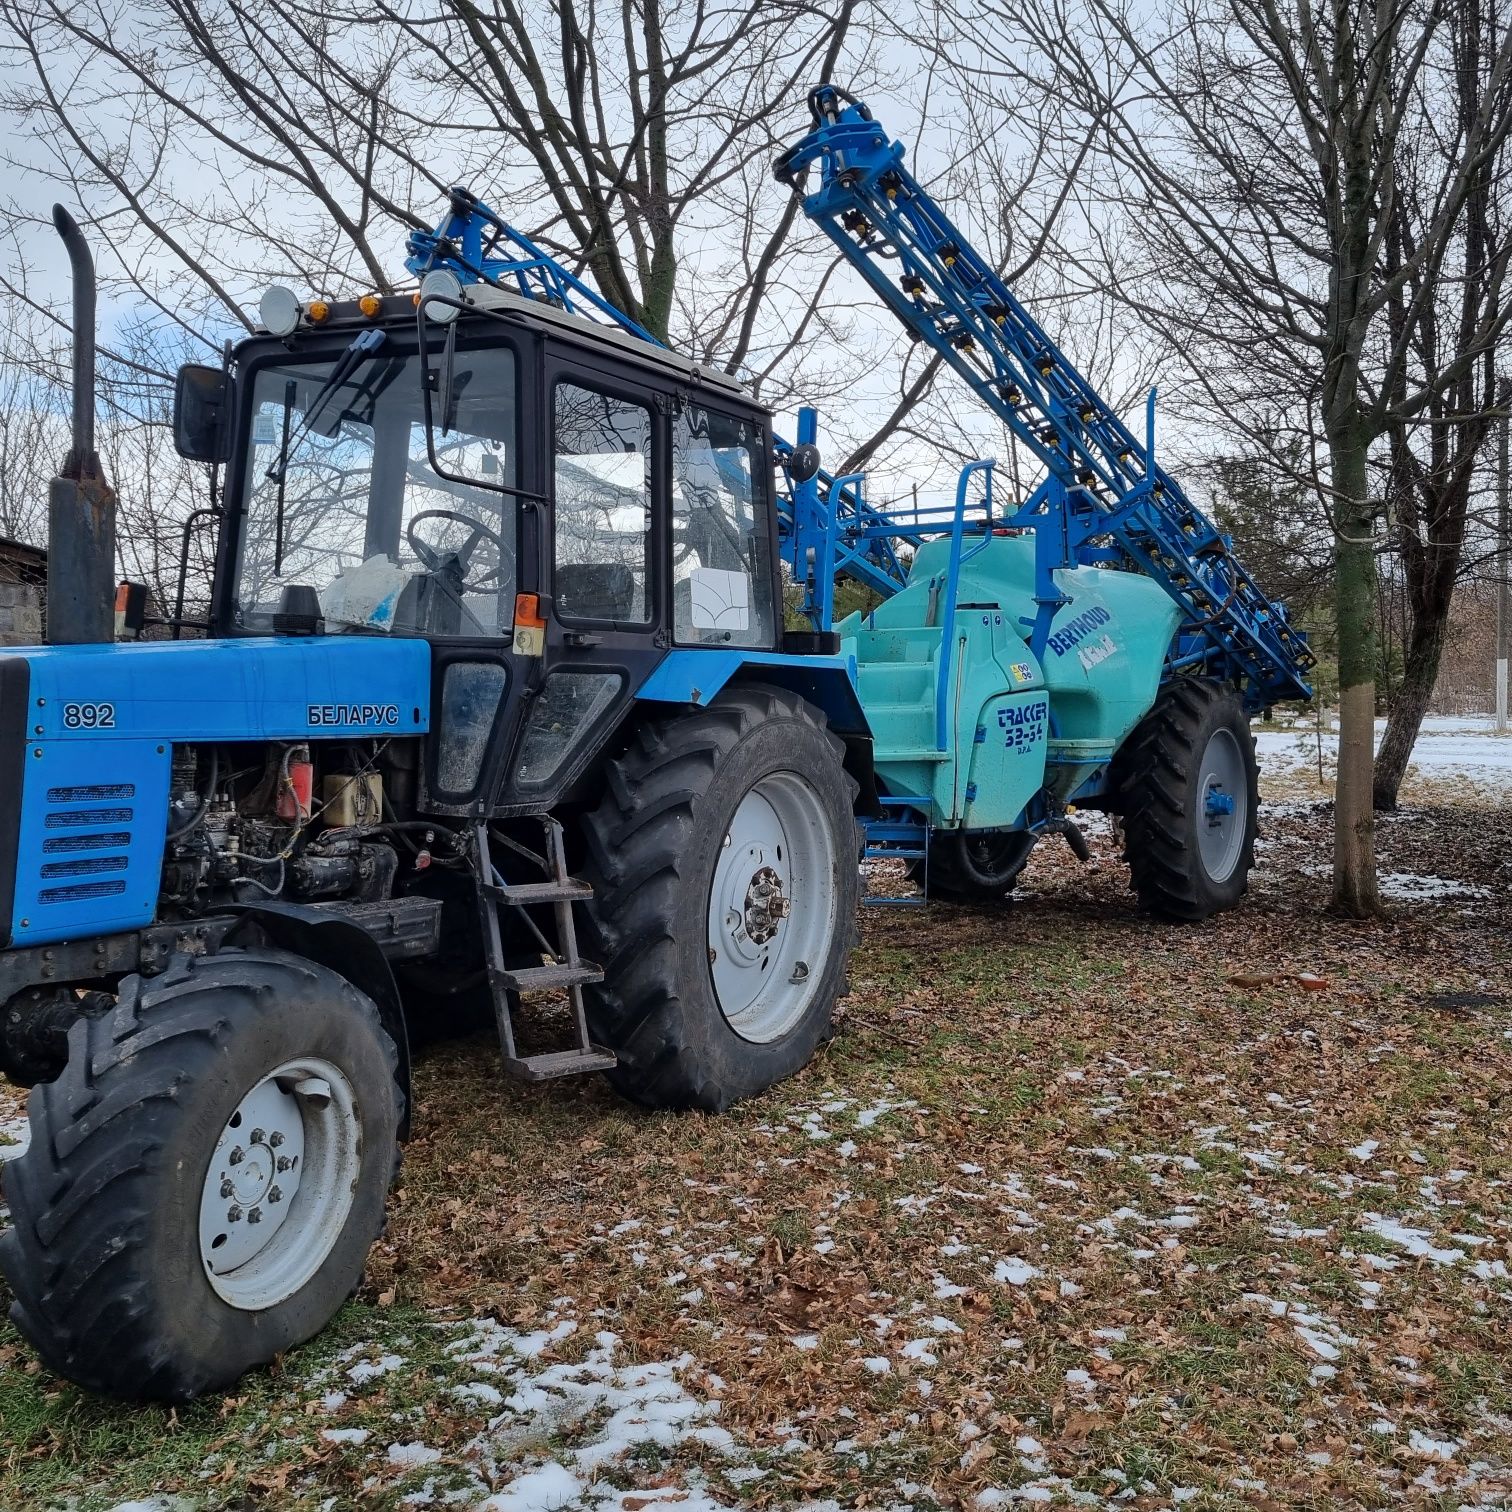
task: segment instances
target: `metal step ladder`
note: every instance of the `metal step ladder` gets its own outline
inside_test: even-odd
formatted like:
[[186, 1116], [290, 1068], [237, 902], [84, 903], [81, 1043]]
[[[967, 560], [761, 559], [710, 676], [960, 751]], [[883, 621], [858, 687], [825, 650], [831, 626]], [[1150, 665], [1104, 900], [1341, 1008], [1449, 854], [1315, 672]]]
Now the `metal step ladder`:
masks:
[[863, 894], [862, 901], [866, 906], [917, 907], [928, 903], [928, 857], [930, 825], [909, 816], [917, 812], [911, 800], [885, 796], [879, 799], [885, 810], [893, 810], [882, 818], [863, 820], [865, 842], [862, 857], [862, 864], [872, 860], [918, 861], [920, 865], [919, 892], [913, 895]]
[[[582, 993], [583, 986], [603, 980], [602, 968], [579, 958], [573, 905], [594, 895], [591, 885], [567, 874], [561, 824], [549, 815], [542, 818], [546, 841], [544, 858], [531, 856], [548, 873], [545, 882], [508, 884], [493, 863], [487, 822], [478, 822], [473, 829], [477, 866], [477, 895], [487, 971], [506, 1072], [525, 1081], [537, 1082], [569, 1075], [610, 1069], [618, 1063], [615, 1054], [591, 1042]], [[570, 1049], [521, 1056], [516, 1047], [509, 996], [510, 992], [564, 990], [572, 1010], [576, 1044]], [[552, 963], [512, 969], [506, 965], [499, 906], [513, 906]], [[554, 907], [556, 943], [548, 942], [525, 909], [546, 903]]]

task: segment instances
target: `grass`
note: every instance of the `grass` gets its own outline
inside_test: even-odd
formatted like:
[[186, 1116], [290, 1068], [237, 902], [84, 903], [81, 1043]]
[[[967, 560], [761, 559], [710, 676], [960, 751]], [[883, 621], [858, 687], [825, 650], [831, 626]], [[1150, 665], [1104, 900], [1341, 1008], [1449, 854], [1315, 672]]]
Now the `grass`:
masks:
[[[197, 1507], [397, 1508], [455, 1491], [467, 1506], [550, 1461], [573, 1470], [587, 1507], [675, 1506], [685, 1494], [760, 1510], [815, 1502], [957, 1508], [1012, 1487], [1095, 1504], [1196, 1508], [1454, 1505], [1512, 1499], [1512, 1287], [1504, 1090], [1512, 1083], [1512, 1015], [1485, 986], [1506, 979], [1508, 903], [1421, 906], [1379, 925], [1335, 925], [1321, 914], [1321, 881], [1302, 867], [1323, 843], [1325, 815], [1291, 811], [1268, 827], [1265, 865], [1243, 910], [1205, 928], [1161, 928], [1137, 917], [1106, 839], [1085, 871], [1058, 853], [1036, 858], [1025, 897], [1009, 907], [867, 913], [838, 1036], [801, 1076], [721, 1118], [643, 1114], [592, 1081], [528, 1089], [502, 1083], [486, 1039], [430, 1050], [418, 1064], [416, 1133], [362, 1292], [322, 1337], [221, 1400], [172, 1411], [97, 1403], [41, 1372], [13, 1331], [0, 1330], [0, 1507], [105, 1509], [131, 1496], [180, 1492]], [[1512, 826], [1496, 812], [1435, 812], [1382, 835], [1386, 868], [1458, 877], [1512, 863]], [[563, 1416], [563, 1371], [613, 1371], [621, 1384], [650, 1368], [692, 1415], [675, 1434], [617, 1424], [611, 1402]], [[567, 1321], [576, 1327], [531, 1358], [459, 1356], [481, 1317], [516, 1340]], [[1384, 1213], [1466, 1254], [1454, 1265], [1416, 1259], [1364, 1225]], [[1426, 1006], [1441, 992], [1494, 999], [1451, 1011]], [[391, 1354], [400, 1364], [360, 1383], [353, 1368]], [[414, 1444], [440, 1457], [410, 1465], [389, 1448]], [[688, 1435], [700, 1424], [729, 1432], [729, 1446]], [[326, 1430], [368, 1432], [364, 1443], [331, 1441]]]

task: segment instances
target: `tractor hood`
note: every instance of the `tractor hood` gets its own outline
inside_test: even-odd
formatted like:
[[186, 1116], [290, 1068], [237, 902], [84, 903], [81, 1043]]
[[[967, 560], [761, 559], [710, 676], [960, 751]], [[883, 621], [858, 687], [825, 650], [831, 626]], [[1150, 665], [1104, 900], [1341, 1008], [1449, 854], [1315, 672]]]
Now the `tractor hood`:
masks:
[[417, 735], [430, 725], [430, 648], [424, 641], [365, 638], [294, 637], [27, 648], [0, 656], [0, 900], [0, 944], [35, 944], [140, 927], [154, 917], [167, 822], [173, 745], [180, 742], [298, 741]]
[[313, 636], [65, 646], [25, 649], [2, 658], [27, 664], [29, 687], [24, 739], [36, 741], [147, 738], [172, 741], [348, 738], [361, 735], [414, 735], [429, 728], [429, 645], [419, 640]]

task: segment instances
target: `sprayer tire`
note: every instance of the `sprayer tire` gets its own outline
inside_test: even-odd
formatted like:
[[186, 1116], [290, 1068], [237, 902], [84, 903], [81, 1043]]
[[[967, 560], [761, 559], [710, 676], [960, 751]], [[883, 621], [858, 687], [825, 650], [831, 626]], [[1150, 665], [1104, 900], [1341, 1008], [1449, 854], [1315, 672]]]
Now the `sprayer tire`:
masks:
[[[957, 902], [987, 902], [1001, 900], [1012, 892], [1024, 870], [1036, 839], [1028, 831], [1008, 831], [974, 835], [959, 831], [936, 833], [930, 841], [927, 881], [929, 896]], [[909, 865], [909, 879], [923, 886], [927, 878], [919, 861]]]
[[[1249, 721], [1238, 694], [1230, 687], [1211, 679], [1181, 677], [1165, 685], [1151, 710], [1118, 751], [1113, 778], [1124, 832], [1124, 853], [1141, 909], [1175, 921], [1198, 921], [1237, 905], [1245, 893], [1253, 864], [1258, 810], [1258, 773]], [[1233, 800], [1232, 824], [1221, 866], [1213, 864], [1211, 838], [1203, 835], [1216, 823], [1204, 808], [1212, 782], [1211, 767], [1219, 759], [1233, 780], [1216, 785]]]
[[[647, 1107], [723, 1109], [801, 1070], [830, 1032], [833, 1004], [847, 991], [846, 970], [857, 932], [859, 837], [852, 810], [857, 786], [843, 766], [844, 747], [819, 711], [796, 694], [767, 685], [728, 688], [708, 707], [645, 723], [605, 772], [605, 797], [583, 822], [584, 875], [595, 891], [583, 910], [583, 954], [604, 966], [605, 979], [584, 990], [591, 1037], [619, 1057], [608, 1078], [623, 1095]], [[795, 998], [779, 992], [773, 1000], [789, 1018], [770, 1036], [741, 1032], [716, 983], [718, 949], [710, 943], [718, 896], [737, 852], [728, 846], [744, 802], [776, 783], [796, 790], [816, 838], [788, 844], [792, 912], [778, 928], [806, 927], [807, 909], [823, 909], [826, 922], [801, 937], [820, 945], [806, 961]], [[819, 845], [824, 864], [813, 862], [806, 881], [796, 867], [803, 845]]]

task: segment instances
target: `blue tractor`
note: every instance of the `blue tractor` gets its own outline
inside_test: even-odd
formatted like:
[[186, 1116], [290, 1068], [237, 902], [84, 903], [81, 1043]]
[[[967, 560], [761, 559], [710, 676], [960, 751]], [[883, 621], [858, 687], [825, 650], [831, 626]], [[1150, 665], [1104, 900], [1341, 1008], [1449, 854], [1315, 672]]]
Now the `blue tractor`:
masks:
[[[821, 468], [811, 412], [792, 446], [737, 381], [667, 350], [460, 188], [437, 230], [410, 237], [414, 293], [326, 301], [270, 289], [257, 333], [177, 381], [178, 450], [214, 472], [213, 526], [214, 590], [202, 614], [177, 605], [143, 636], [143, 594], [122, 584], [111, 622], [112, 502], [92, 449], [93, 274], [77, 228], [59, 219], [76, 271], [75, 443], [51, 499], [49, 645], [0, 654], [0, 1071], [32, 1090], [30, 1147], [4, 1173], [13, 1222], [0, 1241], [16, 1324], [52, 1369], [99, 1393], [176, 1401], [222, 1387], [321, 1329], [359, 1282], [408, 1126], [410, 1038], [481, 1012], [496, 1025], [506, 1071], [530, 1081], [596, 1071], [644, 1106], [721, 1109], [802, 1068], [828, 1033], [854, 937], [862, 853], [894, 855], [953, 897], [1001, 898], [1040, 836], [1079, 840], [1077, 803], [1124, 814], [1141, 901], [1159, 913], [1194, 919], [1238, 901], [1252, 856], [1255, 802], [1248, 710], [1302, 692], [1305, 648], [1209, 524], [1104, 408], [900, 167], [902, 152], [843, 91], [816, 90], [814, 129], [778, 166], [790, 184], [819, 163], [822, 185], [804, 204], [865, 274], [885, 254], [909, 325], [987, 382], [1046, 459], [1046, 483], [999, 510], [985, 461], [966, 470], [954, 510], [888, 512]], [[873, 613], [834, 620], [835, 578], [855, 577], [877, 595]], [[521, 1043], [542, 1016], [562, 1031], [555, 1047]], [[519, 1013], [539, 996], [560, 1004], [556, 1017]]]

